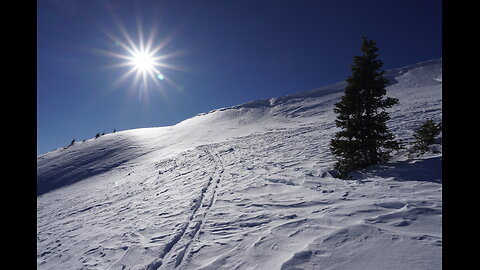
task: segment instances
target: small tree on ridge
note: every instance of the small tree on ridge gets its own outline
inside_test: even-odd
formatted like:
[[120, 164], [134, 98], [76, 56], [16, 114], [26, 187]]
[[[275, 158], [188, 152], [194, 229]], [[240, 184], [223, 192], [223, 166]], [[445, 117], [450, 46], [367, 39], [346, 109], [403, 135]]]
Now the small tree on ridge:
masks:
[[442, 130], [442, 122], [436, 124], [432, 119], [428, 119], [416, 130], [413, 136], [415, 140], [412, 147], [411, 152], [418, 152], [421, 154], [425, 153], [429, 151], [429, 146], [435, 143], [435, 137], [439, 135]]

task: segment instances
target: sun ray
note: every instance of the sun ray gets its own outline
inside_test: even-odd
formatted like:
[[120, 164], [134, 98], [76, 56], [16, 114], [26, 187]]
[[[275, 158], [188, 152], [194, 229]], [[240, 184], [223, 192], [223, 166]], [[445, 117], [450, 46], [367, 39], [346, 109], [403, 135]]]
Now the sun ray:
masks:
[[144, 43], [143, 30], [142, 24], [140, 20], [138, 18], [137, 23], [137, 31], [139, 46], [139, 51], [145, 51]]
[[91, 51], [98, 54], [112, 57], [117, 58], [118, 58], [126, 60], [131, 60], [131, 56], [126, 55], [109, 51], [98, 49], [92, 49]]
[[152, 46], [154, 42], [156, 34], [157, 34], [157, 28], [153, 27], [150, 31], [146, 45], [145, 51], [146, 50], [152, 52], [152, 54], [155, 54], [157, 51], [152, 50]]
[[137, 48], [133, 40], [130, 35], [126, 29], [116, 17], [115, 16], [117, 23], [118, 28], [119, 26], [120, 32], [127, 41], [128, 42], [128, 46], [127, 47], [124, 43], [120, 43], [120, 46], [126, 50], [131, 54], [137, 50]]
[[116, 80], [114, 82], [111, 87], [117, 87], [126, 81], [132, 74], [136, 72], [136, 70], [132, 69], [131, 69], [125, 73], [120, 77]]
[[156, 67], [169, 69], [171, 70], [175, 70], [185, 72], [190, 72], [190, 70], [184, 67], [183, 67], [176, 65], [169, 64], [160, 62], [159, 62], [155, 64]]
[[165, 37], [156, 47], [151, 50], [152, 53], [155, 54], [160, 51], [164, 48], [174, 39], [175, 35], [175, 33], [171, 33]]
[[173, 52], [168, 54], [163, 54], [159, 56], [155, 56], [154, 59], [156, 61], [161, 61], [167, 59], [176, 57], [180, 56], [184, 54], [184, 52], [180, 51], [175, 51], [177, 52]]

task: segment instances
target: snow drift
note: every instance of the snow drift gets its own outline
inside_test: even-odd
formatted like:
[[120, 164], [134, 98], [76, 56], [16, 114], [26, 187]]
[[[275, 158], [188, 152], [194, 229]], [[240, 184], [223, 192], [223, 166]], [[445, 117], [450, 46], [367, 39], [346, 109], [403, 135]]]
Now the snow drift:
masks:
[[[397, 152], [390, 163], [357, 172], [353, 180], [345, 181], [332, 177], [330, 173], [334, 160], [329, 150], [329, 142], [335, 132], [333, 105], [343, 93], [345, 81], [322, 88], [267, 100], [258, 100], [197, 115], [173, 126], [122, 131], [75, 143], [37, 157], [37, 269], [346, 269], [440, 269], [442, 242], [442, 195], [441, 150], [408, 160], [405, 152]], [[414, 131], [427, 119], [442, 120], [442, 58], [388, 71], [386, 75], [390, 82], [386, 96], [397, 97], [401, 103], [390, 110], [392, 119], [387, 124], [399, 139], [410, 140]]]

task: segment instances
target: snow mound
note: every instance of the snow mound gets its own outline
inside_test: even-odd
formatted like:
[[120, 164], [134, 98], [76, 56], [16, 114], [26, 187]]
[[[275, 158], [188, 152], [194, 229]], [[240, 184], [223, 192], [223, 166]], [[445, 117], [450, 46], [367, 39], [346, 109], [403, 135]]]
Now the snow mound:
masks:
[[[253, 101], [195, 116], [173, 126], [122, 131], [75, 143], [37, 157], [37, 269], [375, 269], [440, 269], [442, 259], [442, 199], [441, 146], [435, 146], [436, 151], [409, 160], [406, 151], [397, 153], [390, 163], [373, 167], [357, 172], [351, 181], [336, 179], [330, 172], [335, 161], [329, 150], [329, 142], [338, 129], [334, 125], [333, 107], [343, 93], [344, 81], [332, 85], [283, 97]], [[427, 118], [439, 122], [442, 116], [441, 58], [385, 72], [390, 81], [386, 95], [398, 98], [401, 103], [390, 110], [391, 120], [387, 123], [397, 138], [409, 140], [414, 132]]]

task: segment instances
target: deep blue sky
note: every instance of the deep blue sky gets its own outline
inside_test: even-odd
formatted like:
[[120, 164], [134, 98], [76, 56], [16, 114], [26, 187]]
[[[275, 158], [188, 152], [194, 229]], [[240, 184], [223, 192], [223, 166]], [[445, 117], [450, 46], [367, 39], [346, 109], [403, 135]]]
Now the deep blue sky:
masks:
[[[179, 0], [162, 1], [80, 0], [37, 0], [37, 155], [69, 144], [72, 139], [79, 141], [94, 137], [96, 133], [117, 131], [136, 128], [173, 125], [198, 113], [255, 100], [281, 96], [320, 87], [346, 79], [349, 74], [353, 56], [360, 55], [361, 35], [365, 34], [377, 41], [380, 57], [384, 62], [384, 69], [391, 69], [442, 56], [442, 2], [438, 0], [369, 0], [279, 1], [245, 0], [241, 1]], [[107, 33], [121, 38], [120, 23], [137, 43], [138, 21], [145, 31], [157, 29], [156, 44], [169, 40], [157, 55], [176, 53], [174, 57], [165, 59], [164, 63], [181, 69], [159, 68], [168, 80], [159, 81], [160, 85], [143, 90], [137, 85], [131, 86], [131, 77], [122, 84], [111, 87], [129, 68], [107, 68], [120, 62], [117, 58], [109, 57], [97, 51], [109, 51], [122, 54], [126, 53]]]

